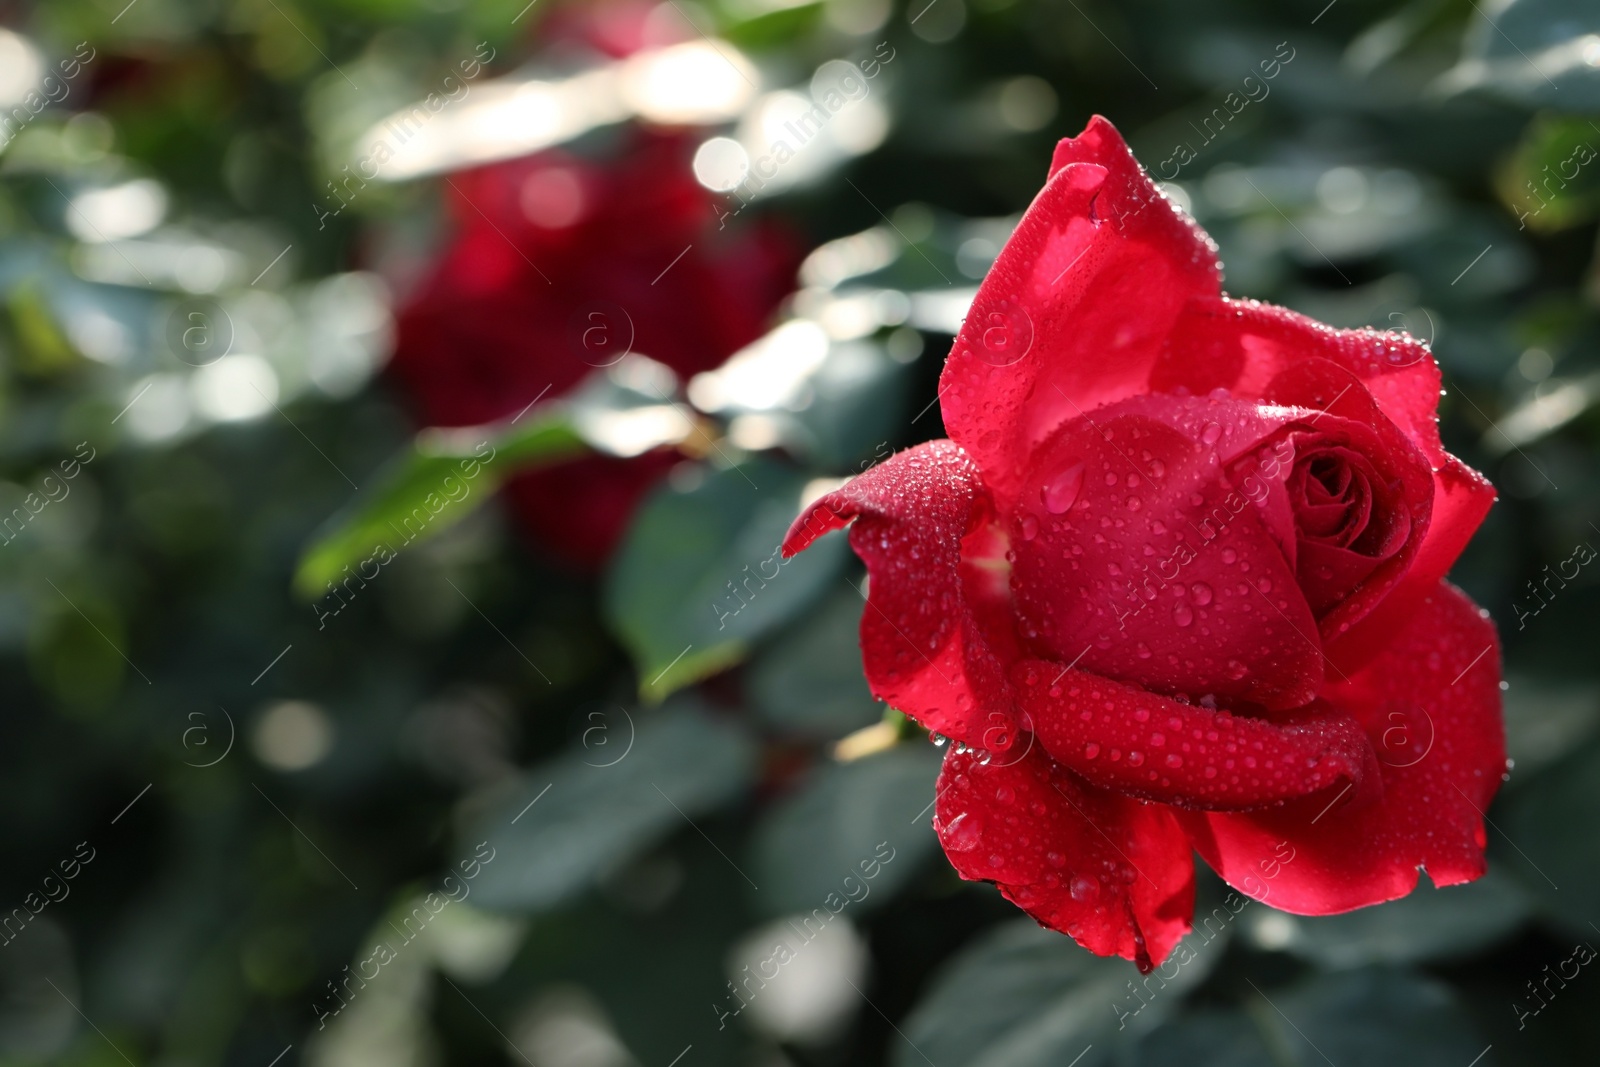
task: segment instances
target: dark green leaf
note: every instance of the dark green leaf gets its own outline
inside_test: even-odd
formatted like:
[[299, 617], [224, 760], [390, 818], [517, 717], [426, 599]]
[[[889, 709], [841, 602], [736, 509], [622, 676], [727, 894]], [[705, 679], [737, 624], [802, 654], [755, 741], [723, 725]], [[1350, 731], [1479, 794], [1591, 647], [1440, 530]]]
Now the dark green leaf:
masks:
[[912, 1048], [902, 1047], [895, 1057], [896, 1067], [913, 1067], [926, 1059], [943, 1067], [1095, 1067], [1104, 1064], [1179, 1006], [1184, 995], [1200, 983], [1221, 956], [1223, 945], [1209, 944], [1201, 932], [1192, 933], [1160, 968], [1143, 978], [1127, 960], [1097, 957], [1064, 936], [1024, 920], [1004, 925], [957, 957], [903, 1027]]
[[1245, 1000], [1260, 1026], [1273, 1036], [1267, 1044], [1288, 1053], [1290, 1062], [1308, 1067], [1324, 1063], [1360, 1065], [1367, 1067], [1491, 1067], [1491, 1058], [1479, 1059], [1488, 1044], [1474, 1033], [1471, 1022], [1444, 984], [1401, 971], [1373, 970], [1319, 977], [1288, 991], [1267, 990]]
[[756, 881], [764, 887], [757, 902], [767, 914], [777, 915], [819, 908], [829, 893], [841, 893], [841, 881], [848, 875], [862, 882], [864, 870], [876, 870], [875, 877], [865, 881], [867, 895], [858, 902], [863, 909], [876, 908], [900, 890], [938, 847], [929, 819], [941, 754], [925, 742], [914, 741], [862, 759], [824, 765], [796, 793], [767, 815], [756, 831], [753, 862]]
[[1586, 0], [1513, 0], [1486, 8], [1475, 6], [1469, 21], [1462, 60], [1443, 80], [1450, 89], [1483, 88], [1526, 104], [1571, 112], [1600, 111], [1600, 45], [1595, 44], [1595, 35], [1600, 34], [1600, 8]]
[[753, 769], [754, 748], [742, 730], [705, 712], [696, 702], [682, 700], [660, 710], [629, 713], [625, 718], [634, 739], [626, 748], [619, 724], [609, 723], [605, 747], [580, 744], [557, 758], [526, 773], [524, 784], [479, 825], [475, 836], [496, 850], [473, 884], [473, 901], [488, 909], [528, 912], [547, 908], [588, 887], [601, 873], [730, 799], [745, 786]]
[[1600, 133], [1588, 119], [1553, 116], [1536, 119], [1498, 175], [1497, 185], [1501, 198], [1517, 216], [1520, 224], [1539, 232], [1553, 232], [1591, 219], [1600, 205]]
[[664, 485], [641, 507], [609, 571], [604, 601], [608, 619], [634, 657], [644, 698], [652, 701], [744, 659], [754, 642], [809, 606], [836, 572], [847, 549], [842, 537], [827, 537], [794, 559], [784, 560], [777, 547], [798, 512], [805, 475], [767, 460], [754, 460], [730, 469], [707, 469], [703, 482], [688, 491]]
[[1407, 898], [1334, 916], [1309, 917], [1289, 915], [1258, 904], [1241, 916], [1244, 933], [1260, 948], [1281, 949], [1328, 968], [1349, 968], [1378, 963], [1405, 963], [1468, 956], [1507, 936], [1529, 916], [1531, 900], [1515, 881], [1495, 868], [1478, 881], [1466, 885], [1434, 889], [1425, 877]]
[[821, 739], [834, 739], [878, 721], [884, 708], [872, 695], [863, 674], [858, 634], [864, 601], [854, 588], [842, 588], [828, 596], [781, 633], [756, 656], [748, 673], [748, 690], [753, 708], [764, 721], [786, 732]]
[[833, 345], [828, 357], [808, 382], [814, 399], [794, 416], [808, 441], [807, 456], [826, 470], [843, 470], [864, 462], [879, 462], [889, 454], [889, 442], [907, 416], [906, 399], [910, 364], [894, 361], [880, 345], [862, 342]]
[[489, 499], [504, 480], [517, 471], [566, 458], [586, 449], [566, 408], [552, 406], [509, 424], [447, 431], [424, 431], [351, 505], [333, 518], [302, 556], [293, 581], [297, 593], [308, 600], [321, 596], [328, 584], [368, 561], [379, 567], [414, 540], [430, 538], [461, 521]]
[[1137, 1046], [1130, 1067], [1168, 1067], [1179, 1062], [1194, 1067], [1283, 1067], [1271, 1054], [1259, 1028], [1251, 1018], [1241, 1013], [1204, 1011], [1185, 1015], [1158, 1028]]
[[1567, 681], [1531, 676], [1513, 675], [1504, 697], [1508, 755], [1514, 762], [1514, 780], [1519, 787], [1522, 781], [1580, 746], [1600, 723], [1600, 686], [1588, 681]]
[[1594, 785], [1600, 778], [1600, 744], [1592, 742], [1507, 796], [1497, 812], [1496, 850], [1500, 862], [1540, 899], [1544, 906], [1569, 930], [1587, 937], [1595, 932], [1590, 923], [1600, 914], [1593, 887], [1600, 885], [1600, 856], [1594, 846], [1594, 828], [1600, 824], [1600, 792]]

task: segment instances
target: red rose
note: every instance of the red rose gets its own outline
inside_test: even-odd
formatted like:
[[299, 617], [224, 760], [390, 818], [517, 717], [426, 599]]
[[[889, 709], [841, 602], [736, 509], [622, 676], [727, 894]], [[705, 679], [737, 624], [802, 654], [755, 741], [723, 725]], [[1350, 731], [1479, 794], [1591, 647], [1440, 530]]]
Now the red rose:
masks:
[[[633, 131], [621, 156], [607, 165], [552, 151], [455, 175], [450, 179], [457, 236], [400, 312], [393, 370], [429, 425], [475, 425], [514, 415], [537, 397], [559, 397], [600, 365], [621, 357], [623, 347], [658, 360], [684, 375], [710, 369], [761, 334], [791, 284], [799, 258], [791, 241], [771, 226], [721, 227], [717, 201], [692, 175], [693, 140], [685, 134]], [[540, 541], [569, 561], [595, 567], [608, 556], [639, 498], [671, 464], [672, 456], [659, 453], [628, 460], [596, 456], [524, 475], [509, 485], [510, 501]], [[606, 344], [586, 345], [586, 329], [601, 322]]]
[[647, 49], [664, 47], [688, 39], [690, 32], [683, 15], [666, 4], [650, 0], [579, 0], [557, 7], [529, 29], [541, 45], [549, 47], [576, 46], [614, 58], [625, 58]]
[[1048, 180], [982, 285], [942, 374], [943, 413], [952, 438], [905, 451], [807, 508], [784, 542], [787, 554], [854, 520], [850, 540], [872, 575], [860, 640], [874, 693], [957, 743], [943, 762], [934, 822], [947, 855], [965, 878], [992, 882], [1033, 917], [1097, 952], [1157, 965], [1191, 926], [1194, 850], [1239, 891], [1292, 913], [1330, 914], [1406, 895], [1423, 867], [1438, 886], [1470, 881], [1485, 871], [1483, 817], [1505, 768], [1496, 634], [1485, 613], [1441, 579], [1492, 503], [1492, 487], [1442, 448], [1434, 420], [1441, 376], [1425, 345], [1401, 334], [1333, 330], [1285, 309], [1223, 297], [1213, 242], [1153, 186], [1110, 123], [1096, 117], [1081, 136], [1059, 143]]

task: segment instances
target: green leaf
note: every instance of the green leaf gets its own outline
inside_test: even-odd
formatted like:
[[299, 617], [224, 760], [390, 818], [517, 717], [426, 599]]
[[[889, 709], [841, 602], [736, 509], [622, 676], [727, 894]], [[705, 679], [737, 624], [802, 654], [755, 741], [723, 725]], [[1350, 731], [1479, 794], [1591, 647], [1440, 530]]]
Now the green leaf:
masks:
[[1328, 1062], [1376, 1067], [1459, 1067], [1470, 1064], [1489, 1067], [1491, 1059], [1481, 1057], [1487, 1043], [1475, 1034], [1470, 1020], [1444, 984], [1401, 971], [1373, 970], [1318, 977], [1289, 991], [1273, 991], [1247, 996], [1246, 1005], [1268, 1037], [1269, 1046], [1289, 1052], [1289, 1061], [1307, 1067]]
[[729, 469], [708, 469], [699, 485], [686, 489], [663, 485], [641, 508], [611, 566], [606, 582], [605, 609], [610, 623], [635, 658], [643, 698], [652, 702], [744, 659], [754, 642], [804, 610], [822, 591], [843, 562], [847, 549], [843, 538], [827, 537], [794, 559], [784, 560], [777, 547], [798, 512], [805, 475], [766, 460], [753, 460]]
[[[904, 887], [938, 846], [929, 818], [941, 754], [929, 744], [912, 742], [855, 761], [825, 764], [794, 794], [769, 813], [757, 828], [753, 849], [754, 879], [764, 887], [757, 902], [765, 913], [774, 915], [813, 910], [831, 893], [841, 893], [841, 880], [850, 875], [866, 886], [867, 895], [858, 901], [862, 911], [877, 908]], [[875, 877], [863, 879], [864, 871], [876, 868]], [[879, 864], [885, 854], [893, 858]]]
[[882, 461], [890, 452], [889, 443], [906, 419], [911, 364], [893, 360], [881, 345], [862, 342], [832, 344], [828, 357], [807, 382], [812, 399], [803, 409], [793, 414], [807, 444], [807, 457], [825, 470], [858, 470], [864, 463]]
[[750, 702], [763, 721], [785, 732], [820, 739], [834, 739], [880, 720], [883, 708], [868, 688], [862, 666], [858, 629], [865, 603], [855, 588], [842, 588], [828, 596], [767, 645], [756, 656], [747, 675]]
[[1587, 937], [1595, 932], [1590, 924], [1598, 914], [1592, 887], [1600, 883], [1600, 858], [1594, 846], [1594, 827], [1600, 824], [1600, 792], [1594, 785], [1600, 778], [1600, 743], [1592, 741], [1517, 790], [1509, 792], [1497, 810], [1498, 833], [1492, 828], [1498, 861], [1537, 896], [1548, 912], [1568, 930]]
[[301, 559], [294, 582], [297, 593], [310, 600], [322, 595], [326, 584], [369, 561], [381, 565], [411, 542], [431, 537], [456, 524], [483, 504], [501, 484], [520, 471], [560, 461], [589, 449], [626, 459], [662, 446], [677, 444], [696, 430], [688, 410], [670, 400], [678, 381], [671, 370], [644, 357], [629, 354], [613, 365], [595, 371], [569, 396], [526, 410], [509, 421], [478, 427], [426, 430], [378, 476], [377, 483], [331, 521]]
[[1515, 787], [1519, 789], [1523, 781], [1577, 748], [1594, 733], [1600, 722], [1600, 686], [1591, 681], [1511, 674], [1503, 700], [1508, 755], [1514, 763]]
[[1525, 104], [1576, 113], [1600, 110], [1600, 65], [1592, 65], [1600, 56], [1592, 36], [1600, 33], [1600, 8], [1587, 0], [1510, 0], [1495, 6], [1477, 7], [1469, 19], [1462, 59], [1441, 81], [1445, 89], [1483, 88]]
[[1600, 205], [1600, 131], [1586, 118], [1542, 115], [1530, 124], [1517, 148], [1495, 178], [1500, 197], [1523, 225], [1539, 232], [1554, 232], [1592, 219]]
[[1463, 886], [1435, 888], [1424, 878], [1410, 895], [1399, 900], [1338, 915], [1315, 917], [1294, 916], [1263, 906], [1251, 907], [1241, 917], [1244, 933], [1258, 948], [1279, 949], [1334, 970], [1379, 963], [1405, 963], [1466, 957], [1506, 937], [1526, 920], [1532, 901], [1516, 882], [1496, 868], [1477, 881]]
[[811, 31], [818, 20], [823, 5], [816, 0], [803, 0], [791, 2], [779, 3], [732, 3], [724, 5], [723, 37], [741, 48], [757, 50], [781, 46]]
[[910, 1067], [930, 1061], [942, 1067], [1096, 1067], [1107, 1062], [1178, 1007], [1184, 995], [1199, 984], [1221, 956], [1223, 945], [1210, 944], [1202, 931], [1191, 933], [1162, 966], [1143, 978], [1128, 960], [1095, 956], [1063, 935], [1022, 920], [1002, 926], [957, 957], [904, 1025], [907, 1042], [896, 1054], [895, 1067]]
[[1188, 1014], [1163, 1025], [1139, 1043], [1129, 1067], [1166, 1067], [1178, 1063], [1196, 1067], [1280, 1067], [1268, 1047], [1258, 1026], [1246, 1014], [1235, 1012], [1202, 1011]]
[[[1016, 218], [965, 218], [945, 212], [937, 212], [920, 203], [907, 203], [890, 211], [892, 222], [822, 245], [808, 260], [803, 272], [807, 284], [858, 293], [866, 286], [907, 292], [948, 292], [979, 283], [1016, 224]], [[922, 317], [914, 301], [910, 321], [921, 328], [933, 328], [919, 321]]]
[[430, 538], [456, 524], [481, 506], [507, 478], [519, 471], [567, 458], [587, 448], [565, 406], [550, 405], [507, 424], [446, 431], [424, 430], [352, 504], [331, 519], [302, 556], [293, 581], [296, 592], [308, 601], [321, 596], [328, 584], [365, 561], [381, 565], [413, 542]]
[[588, 887], [601, 874], [735, 796], [748, 784], [754, 768], [754, 746], [738, 726], [707, 713], [698, 703], [685, 698], [659, 710], [623, 714], [632, 742], [625, 740], [622, 723], [607, 722], [605, 746], [581, 743], [558, 757], [527, 772], [522, 785], [478, 825], [474, 839], [486, 841], [496, 851], [473, 884], [473, 903], [490, 910], [532, 912], [552, 907]]
[[1318, 977], [1287, 990], [1244, 987], [1242, 1011], [1207, 1010], [1187, 1013], [1161, 1027], [1141, 1041], [1131, 1067], [1152, 1067], [1180, 1062], [1191, 1067], [1317, 1067], [1328, 1064], [1358, 1064], [1364, 1067], [1487, 1067], [1486, 1042], [1473, 1033], [1469, 1019], [1444, 985], [1406, 972], [1375, 969]]

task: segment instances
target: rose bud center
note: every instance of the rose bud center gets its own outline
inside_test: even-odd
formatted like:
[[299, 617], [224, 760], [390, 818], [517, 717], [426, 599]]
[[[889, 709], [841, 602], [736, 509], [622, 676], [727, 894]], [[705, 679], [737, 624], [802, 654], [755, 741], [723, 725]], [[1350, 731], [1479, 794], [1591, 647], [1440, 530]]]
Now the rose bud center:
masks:
[[1344, 598], [1380, 565], [1403, 548], [1412, 526], [1398, 486], [1390, 484], [1378, 474], [1369, 458], [1345, 444], [1297, 441], [1295, 463], [1285, 485], [1295, 525], [1294, 562], [1299, 583], [1314, 614], [1321, 615]]

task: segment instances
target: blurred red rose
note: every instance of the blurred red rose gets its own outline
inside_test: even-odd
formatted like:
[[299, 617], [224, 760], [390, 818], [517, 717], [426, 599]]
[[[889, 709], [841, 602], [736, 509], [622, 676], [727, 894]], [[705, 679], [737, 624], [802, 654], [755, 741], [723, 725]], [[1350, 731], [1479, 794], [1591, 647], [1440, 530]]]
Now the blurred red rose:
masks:
[[577, 0], [557, 6], [531, 30], [541, 46], [555, 48], [574, 46], [613, 58], [624, 58], [646, 49], [664, 47], [689, 39], [693, 32], [684, 15], [670, 4], [651, 0]]
[[940, 776], [934, 823], [946, 852], [963, 877], [992, 882], [1036, 919], [1101, 954], [1126, 956], [1147, 970], [1165, 958], [1193, 922], [1193, 850], [1243, 894], [1298, 914], [1330, 914], [1406, 895], [1424, 868], [1437, 886], [1470, 881], [1485, 871], [1483, 817], [1505, 770], [1497, 636], [1485, 613], [1442, 578], [1493, 502], [1492, 486], [1442, 449], [1435, 420], [1441, 373], [1424, 345], [1402, 334], [1334, 330], [1284, 309], [1222, 296], [1215, 245], [1156, 189], [1107, 121], [1059, 144], [1049, 178], [985, 279], [943, 371], [940, 394], [950, 436], [896, 456], [809, 507], [788, 535], [786, 553], [854, 520], [850, 541], [872, 575], [860, 640], [874, 693], [955, 742]]
[[[782, 298], [789, 293], [800, 256], [797, 244], [770, 222], [720, 224], [719, 200], [694, 179], [690, 165], [696, 141], [686, 133], [633, 130], [615, 158], [603, 162], [555, 150], [454, 175], [447, 189], [456, 235], [426, 278], [400, 309], [392, 370], [427, 425], [472, 426], [513, 415], [538, 396], [558, 397], [617, 356], [631, 333], [630, 351], [662, 362], [684, 376], [712, 368], [763, 333]], [[674, 461], [670, 453], [659, 452], [629, 460], [595, 456], [520, 476], [508, 486], [509, 499], [534, 536], [557, 555], [581, 567], [596, 567], [609, 555], [639, 498]], [[590, 323], [603, 323], [603, 343], [585, 348], [584, 331]]]

